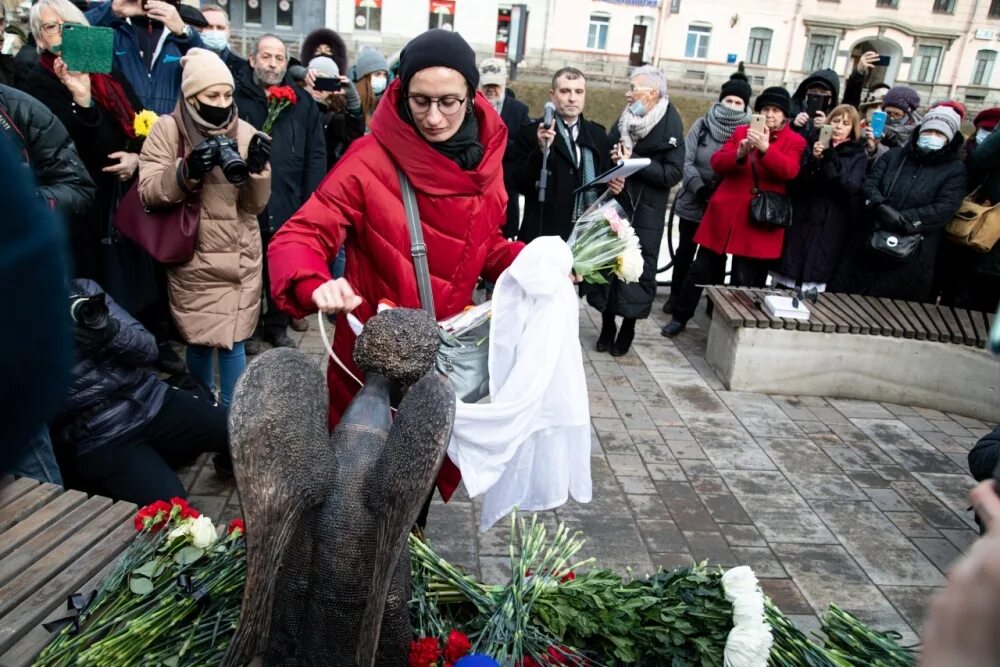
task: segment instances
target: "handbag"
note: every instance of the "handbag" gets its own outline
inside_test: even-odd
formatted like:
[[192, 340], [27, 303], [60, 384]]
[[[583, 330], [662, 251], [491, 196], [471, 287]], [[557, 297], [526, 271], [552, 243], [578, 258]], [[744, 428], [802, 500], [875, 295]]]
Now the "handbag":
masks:
[[[131, 240], [157, 261], [164, 264], [179, 264], [189, 262], [194, 255], [200, 220], [201, 206], [200, 197], [195, 193], [189, 194], [183, 202], [169, 207], [151, 209], [143, 204], [139, 195], [138, 178], [121, 200], [114, 216], [114, 225], [123, 235]], [[178, 135], [178, 158], [184, 158], [184, 140]]]
[[762, 190], [759, 185], [758, 175], [751, 155], [750, 162], [754, 183], [750, 205], [750, 218], [752, 223], [760, 227], [772, 229], [788, 229], [792, 224], [792, 207], [789, 198], [784, 194]]
[[[448, 333], [438, 326], [439, 344], [436, 365], [437, 370], [449, 378], [459, 400], [468, 403], [475, 403], [489, 395], [489, 333], [490, 321], [485, 322], [457, 336]], [[434, 303], [426, 251], [415, 193], [409, 180], [401, 169], [397, 169], [411, 244], [411, 250], [421, 307], [437, 320]]]
[[990, 252], [1000, 238], [1000, 204], [988, 206], [978, 202], [977, 198], [979, 187], [963, 199], [961, 206], [947, 226], [946, 231], [949, 239], [961, 245], [966, 246], [983, 253]]
[[[876, 227], [868, 237], [867, 246], [870, 250], [884, 258], [888, 258], [897, 261], [905, 261], [917, 254], [922, 243], [923, 234], [904, 234], [894, 231], [883, 229], [879, 229], [876, 221]], [[885, 202], [888, 200], [905, 163], [906, 158], [902, 159], [885, 195]]]

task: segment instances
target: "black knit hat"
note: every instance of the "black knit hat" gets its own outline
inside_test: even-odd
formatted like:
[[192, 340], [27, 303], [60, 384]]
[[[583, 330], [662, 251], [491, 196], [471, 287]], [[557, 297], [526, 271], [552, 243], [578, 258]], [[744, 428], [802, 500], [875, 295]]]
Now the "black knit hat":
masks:
[[759, 113], [765, 106], [775, 106], [782, 110], [787, 118], [791, 116], [791, 99], [787, 90], [778, 86], [766, 88], [755, 100], [754, 110]]
[[457, 33], [442, 29], [431, 29], [414, 38], [405, 46], [400, 55], [399, 75], [403, 89], [408, 89], [409, 82], [418, 71], [431, 67], [439, 66], [453, 69], [462, 74], [471, 88], [478, 89], [479, 75], [475, 53], [466, 41]]
[[726, 96], [736, 96], [743, 100], [745, 106], [749, 106], [750, 100], [752, 96], [752, 89], [747, 77], [741, 69], [731, 75], [729, 80], [722, 85], [719, 97], [720, 103]]

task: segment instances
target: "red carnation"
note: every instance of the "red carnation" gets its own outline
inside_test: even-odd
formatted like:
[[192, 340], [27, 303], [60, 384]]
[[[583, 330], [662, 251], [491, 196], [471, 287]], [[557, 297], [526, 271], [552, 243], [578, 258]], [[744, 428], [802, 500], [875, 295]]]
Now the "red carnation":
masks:
[[471, 649], [471, 642], [465, 633], [452, 629], [448, 635], [444, 650], [444, 659], [448, 662], [453, 662], [457, 661], [469, 653]]
[[410, 649], [408, 659], [408, 667], [436, 667], [441, 656], [441, 651], [438, 639], [433, 637], [426, 637], [411, 641]]
[[245, 534], [245, 525], [243, 520], [239, 518], [235, 518], [231, 520], [228, 526], [227, 535], [232, 535], [236, 530], [243, 534]]
[[579, 662], [572, 654], [569, 649], [563, 646], [549, 646], [546, 652], [547, 662], [551, 665], [579, 665], [584, 663]]
[[560, 583], [566, 583], [575, 580], [575, 574], [571, 569], [560, 579]]
[[170, 499], [170, 504], [179, 508], [178, 515], [180, 519], [197, 518], [201, 515], [199, 511], [190, 506], [187, 500], [178, 497], [174, 497]]
[[172, 510], [171, 504], [161, 500], [158, 500], [138, 510], [134, 519], [134, 525], [137, 531], [142, 531], [148, 528], [154, 533], [159, 531], [166, 523]]

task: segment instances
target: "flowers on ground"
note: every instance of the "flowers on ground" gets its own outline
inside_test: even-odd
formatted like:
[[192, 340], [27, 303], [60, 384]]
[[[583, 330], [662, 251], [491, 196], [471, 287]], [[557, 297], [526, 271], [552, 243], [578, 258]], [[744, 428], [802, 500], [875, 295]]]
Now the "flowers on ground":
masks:
[[569, 240], [573, 261], [573, 272], [589, 283], [603, 284], [607, 282], [606, 273], [611, 271], [626, 283], [639, 281], [644, 265], [639, 240], [620, 205], [614, 200], [602, 197], [578, 219]]
[[422, 637], [412, 640], [408, 657], [408, 667], [453, 667], [454, 663], [469, 654], [471, 647], [471, 643], [467, 635], [452, 628], [444, 641], [436, 637]]
[[765, 620], [765, 601], [757, 579], [751, 568], [744, 566], [731, 569], [721, 576], [721, 582], [726, 599], [733, 605], [733, 625], [725, 644], [724, 660], [726, 667], [767, 667], [773, 641], [770, 625]]

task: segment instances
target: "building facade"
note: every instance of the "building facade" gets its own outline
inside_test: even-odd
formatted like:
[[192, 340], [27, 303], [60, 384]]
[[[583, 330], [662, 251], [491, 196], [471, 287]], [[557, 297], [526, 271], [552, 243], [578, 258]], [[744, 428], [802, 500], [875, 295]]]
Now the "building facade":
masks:
[[[771, 0], [766, 3], [748, 3], [735, 0], [523, 0], [528, 13], [525, 57], [521, 64], [521, 73], [542, 75], [564, 65], [575, 65], [593, 75], [620, 81], [630, 68], [647, 62], [666, 69], [674, 85], [714, 92], [743, 61], [755, 87], [779, 84], [793, 87], [813, 70], [829, 67], [846, 77], [865, 50], [876, 50], [889, 61], [876, 69], [869, 83], [907, 84], [918, 90], [925, 101], [947, 98], [965, 99], [972, 107], [1000, 104], [1000, 73], [997, 62], [1000, 45], [1000, 0]], [[324, 25], [341, 32], [353, 50], [364, 43], [374, 45], [390, 56], [421, 30], [436, 27], [459, 30], [483, 58], [489, 54], [504, 57], [509, 54], [511, 3], [483, 0], [226, 0], [236, 35], [275, 31], [295, 45], [308, 30]]]

